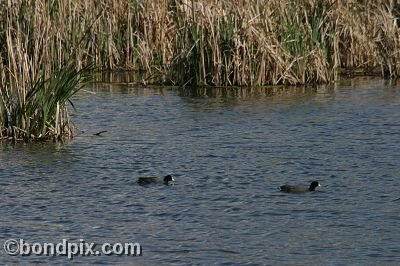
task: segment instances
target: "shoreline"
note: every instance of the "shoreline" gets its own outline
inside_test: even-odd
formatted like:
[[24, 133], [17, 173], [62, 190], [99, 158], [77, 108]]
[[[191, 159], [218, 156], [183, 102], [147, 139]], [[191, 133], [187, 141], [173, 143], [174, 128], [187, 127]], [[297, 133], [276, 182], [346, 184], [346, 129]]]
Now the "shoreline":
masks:
[[0, 3], [0, 40], [5, 44], [0, 47], [0, 137], [11, 134], [17, 139], [35, 139], [52, 136], [60, 139], [73, 137], [67, 107], [71, 97], [87, 80], [90, 75], [81, 71], [89, 68], [93, 71], [128, 69], [148, 74], [141, 83], [149, 85], [154, 78], [161, 83], [184, 87], [189, 86], [225, 87], [232, 86], [243, 87], [332, 83], [339, 80], [342, 75], [349, 77], [368, 75], [395, 78], [400, 75], [400, 1], [375, 0], [364, 3], [354, 0], [330, 0], [326, 1], [304, 0], [256, 0], [245, 2], [209, 0], [205, 1], [183, 0], [131, 1], [108, 1], [100, 5], [94, 0], [81, 0], [29, 1], [18, 0]]

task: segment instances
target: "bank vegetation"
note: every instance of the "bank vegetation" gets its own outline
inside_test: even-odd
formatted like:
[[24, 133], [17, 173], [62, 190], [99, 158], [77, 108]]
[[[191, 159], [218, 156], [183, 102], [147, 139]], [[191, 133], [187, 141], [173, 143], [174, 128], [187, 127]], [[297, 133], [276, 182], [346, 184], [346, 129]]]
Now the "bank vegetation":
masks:
[[372, 74], [395, 79], [400, 73], [400, 9], [398, 0], [249, 0], [206, 0], [202, 1], [186, 0], [5, 0], [0, 2], [0, 138], [25, 139], [57, 139], [70, 138], [73, 134], [67, 108], [70, 99], [89, 79], [91, 69], [112, 71], [125, 70], [143, 72], [143, 82], [155, 82], [185, 86], [260, 86], [264, 85], [320, 83], [337, 81], [341, 75]]

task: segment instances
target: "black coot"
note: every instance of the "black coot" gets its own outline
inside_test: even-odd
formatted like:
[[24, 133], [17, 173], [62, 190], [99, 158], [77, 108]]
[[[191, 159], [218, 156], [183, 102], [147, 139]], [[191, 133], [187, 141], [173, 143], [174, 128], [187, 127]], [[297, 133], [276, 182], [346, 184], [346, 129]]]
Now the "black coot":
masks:
[[314, 181], [309, 185], [311, 186], [307, 186], [289, 185], [284, 185], [280, 187], [281, 191], [291, 193], [302, 193], [306, 192], [315, 191], [316, 187], [320, 186], [319, 182], [318, 181]]
[[168, 185], [174, 183], [175, 181], [174, 177], [172, 175], [168, 175], [163, 178], [165, 179], [161, 179], [157, 177], [140, 177], [137, 182], [140, 185], [157, 184], [163, 184]]

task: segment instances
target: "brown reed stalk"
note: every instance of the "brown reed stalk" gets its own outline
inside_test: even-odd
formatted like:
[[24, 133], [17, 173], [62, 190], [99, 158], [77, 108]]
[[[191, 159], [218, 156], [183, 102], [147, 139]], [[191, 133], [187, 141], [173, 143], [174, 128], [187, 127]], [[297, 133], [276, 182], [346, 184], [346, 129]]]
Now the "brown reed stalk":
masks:
[[392, 76], [397, 76], [398, 55], [390, 56], [385, 50], [397, 51], [399, 30], [396, 21], [394, 1], [318, 0], [285, 0], [221, 1], [167, 0], [147, 1], [109, 0], [98, 3], [93, 0], [63, 1], [48, 1], [40, 0], [32, 2], [18, 0], [6, 4], [5, 12], [14, 16], [7, 16], [14, 21], [24, 12], [20, 30], [24, 35], [29, 28], [30, 40], [43, 40], [35, 45], [28, 45], [30, 52], [37, 55], [31, 64], [48, 68], [61, 65], [73, 55], [81, 67], [88, 62], [94, 63], [101, 69], [128, 69], [143, 70], [149, 73], [160, 72], [170, 81], [180, 84], [191, 83], [199, 85], [238, 85], [287, 84], [331, 81], [338, 77], [337, 70], [341, 68], [371, 68], [380, 67]]

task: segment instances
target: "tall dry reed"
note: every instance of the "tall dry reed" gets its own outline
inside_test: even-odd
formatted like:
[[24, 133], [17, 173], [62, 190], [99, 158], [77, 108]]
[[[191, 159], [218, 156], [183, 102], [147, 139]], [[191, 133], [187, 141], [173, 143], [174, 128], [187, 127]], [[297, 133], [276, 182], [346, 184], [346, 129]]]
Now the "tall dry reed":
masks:
[[[298, 84], [335, 81], [343, 71], [361, 70], [366, 73], [376, 71], [387, 77], [397, 77], [400, 72], [400, 40], [399, 19], [400, 9], [399, 0], [255, 0], [249, 1], [229, 0], [151, 0], [108, 0], [104, 1], [86, 0], [61, 0], [45, 1], [8, 0], [0, 2], [0, 81], [1, 93], [0, 124], [2, 137], [10, 135], [10, 106], [25, 106], [29, 90], [39, 82], [54, 77], [54, 73], [66, 67], [71, 75], [69, 66], [72, 61], [77, 71], [90, 63], [102, 70], [126, 69], [145, 72], [143, 82], [159, 77], [159, 81], [182, 85], [230, 85], [249, 86], [271, 84]], [[32, 118], [27, 117], [13, 125], [18, 132], [26, 131], [27, 121]]]

